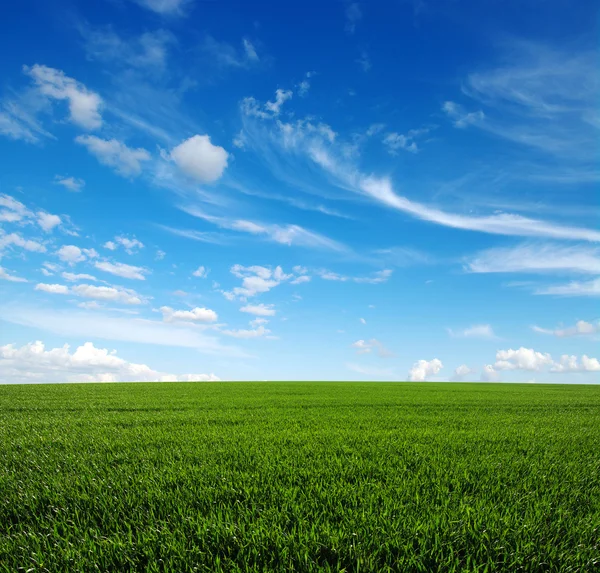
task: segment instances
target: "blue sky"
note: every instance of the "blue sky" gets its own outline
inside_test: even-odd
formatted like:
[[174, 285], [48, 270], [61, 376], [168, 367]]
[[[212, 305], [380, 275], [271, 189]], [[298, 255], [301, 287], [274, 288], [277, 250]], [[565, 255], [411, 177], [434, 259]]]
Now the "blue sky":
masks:
[[0, 158], [0, 382], [160, 380], [482, 380], [598, 383], [600, 261], [598, 136], [600, 131], [597, 3], [593, 2], [541, 1], [230, 2], [189, 0], [22, 0], [0, 22]]

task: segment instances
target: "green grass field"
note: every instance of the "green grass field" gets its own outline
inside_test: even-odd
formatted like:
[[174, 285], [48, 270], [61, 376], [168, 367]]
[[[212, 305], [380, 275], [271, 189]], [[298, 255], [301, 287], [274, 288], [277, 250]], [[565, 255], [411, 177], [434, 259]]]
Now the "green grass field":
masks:
[[0, 386], [0, 572], [191, 571], [600, 571], [600, 386], [400, 383], [168, 383], [146, 384]]

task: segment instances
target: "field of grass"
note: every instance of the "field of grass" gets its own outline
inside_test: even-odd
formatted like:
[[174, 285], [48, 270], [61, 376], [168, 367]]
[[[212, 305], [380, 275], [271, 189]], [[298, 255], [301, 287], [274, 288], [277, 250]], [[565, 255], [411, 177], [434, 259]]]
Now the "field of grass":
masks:
[[0, 386], [0, 572], [125, 571], [217, 572], [222, 571], [562, 571], [600, 571], [600, 386], [398, 383], [168, 383], [148, 384]]

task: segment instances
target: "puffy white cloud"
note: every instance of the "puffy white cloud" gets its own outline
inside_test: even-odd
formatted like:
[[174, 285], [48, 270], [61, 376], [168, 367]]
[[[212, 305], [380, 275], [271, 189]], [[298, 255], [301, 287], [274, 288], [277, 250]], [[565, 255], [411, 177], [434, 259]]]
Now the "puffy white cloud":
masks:
[[475, 338], [489, 339], [493, 339], [497, 338], [490, 324], [484, 324], [482, 325], [474, 325], [463, 330], [457, 331], [451, 330], [453, 329], [448, 329], [449, 334], [454, 337]]
[[223, 147], [212, 145], [209, 135], [194, 135], [171, 150], [169, 157], [185, 174], [202, 183], [210, 183], [219, 179], [227, 166], [228, 158], [228, 154]]
[[390, 357], [394, 354], [388, 350], [379, 340], [373, 338], [367, 341], [360, 339], [350, 345], [356, 349], [357, 354], [366, 354], [371, 353], [374, 349], [380, 357]]
[[592, 335], [600, 332], [600, 322], [590, 323], [582, 320], [578, 320], [575, 325], [571, 327], [551, 329], [547, 329], [536, 326], [532, 326], [532, 330], [538, 333], [543, 334], [553, 335], [557, 337], [566, 337]]
[[72, 265], [86, 260], [86, 257], [83, 251], [78, 247], [74, 245], [63, 245], [56, 253], [57, 255], [62, 261]]
[[465, 377], [474, 372], [470, 367], [464, 364], [459, 366], [455, 369], [454, 374], [452, 379], [456, 381], [459, 381], [464, 380]]
[[409, 371], [409, 380], [414, 381], [424, 381], [428, 378], [437, 374], [443, 367], [442, 363], [439, 359], [435, 358], [429, 361], [425, 360], [418, 360]]
[[75, 138], [76, 142], [86, 147], [90, 153], [96, 157], [99, 162], [115, 169], [118, 174], [125, 177], [132, 177], [140, 174], [142, 169], [141, 163], [150, 160], [151, 157], [148, 151], [142, 148], [132, 149], [122, 142], [115, 139], [106, 140], [95, 136], [85, 135], [80, 135]]
[[203, 266], [199, 266], [192, 274], [192, 276], [199, 278], [206, 278], [208, 275], [209, 271]]
[[122, 246], [127, 253], [131, 255], [137, 252], [138, 249], [144, 248], [144, 244], [135, 237], [130, 238], [123, 236], [116, 236], [113, 241], [108, 241], [102, 246], [105, 248], [112, 251], [116, 250], [118, 246]]
[[489, 364], [484, 366], [482, 371], [481, 378], [482, 381], [492, 382], [495, 381], [499, 381], [500, 377], [499, 373], [495, 370], [493, 365]]
[[76, 282], [82, 280], [89, 280], [96, 281], [97, 278], [89, 274], [81, 273], [79, 274], [67, 272], [62, 272], [61, 275], [65, 280], [72, 282]]
[[59, 216], [41, 211], [37, 213], [37, 220], [38, 224], [44, 231], [49, 232], [57, 226], [61, 224], [61, 219]]
[[117, 356], [115, 351], [95, 347], [92, 342], [87, 342], [77, 348], [71, 354], [69, 345], [47, 350], [41, 340], [18, 348], [12, 343], [0, 347], [0, 381], [7, 383], [40, 382], [106, 382], [129, 381], [216, 381], [220, 379], [213, 374], [192, 374], [176, 375], [156, 371], [144, 364], [131, 363]]
[[229, 269], [233, 275], [242, 279], [242, 287], [236, 287], [230, 292], [223, 292], [224, 296], [230, 300], [237, 298], [241, 300], [264, 293], [277, 286], [282, 282], [289, 280], [293, 275], [289, 274], [285, 274], [279, 265], [274, 269], [256, 265], [247, 267], [237, 264]]
[[39, 91], [49, 98], [68, 101], [70, 116], [72, 122], [86, 129], [97, 129], [103, 124], [100, 112], [103, 102], [98, 94], [89, 90], [81, 83], [65, 75], [63, 71], [36, 64], [31, 67], [24, 66], [23, 71], [33, 79]]
[[571, 355], [562, 355], [559, 362], [555, 362], [551, 370], [553, 372], [557, 372], [561, 373], [568, 372], [600, 372], [600, 361], [596, 358], [591, 358], [586, 355], [582, 356], [579, 362], [577, 356]]
[[544, 366], [551, 365], [553, 362], [551, 354], [538, 352], [527, 348], [521, 347], [515, 350], [511, 349], [497, 351], [496, 356], [496, 361], [494, 365], [494, 370], [520, 370], [537, 371], [541, 370]]
[[258, 316], [274, 316], [276, 313], [276, 311], [273, 304], [265, 304], [262, 303], [258, 304], [248, 304], [240, 308], [240, 311]]
[[141, 267], [120, 263], [112, 263], [105, 261], [98, 261], [93, 264], [98, 269], [111, 274], [125, 278], [139, 280], [145, 280], [145, 276], [149, 271]]
[[40, 243], [36, 241], [28, 239], [24, 239], [19, 233], [15, 233], [5, 234], [0, 228], [0, 253], [5, 249], [11, 247], [18, 247], [31, 252], [46, 252], [46, 247]]
[[0, 212], [0, 222], [17, 222], [32, 215], [31, 211], [26, 208], [24, 204], [15, 199], [11, 196], [4, 194], [0, 194], [0, 207], [3, 209]]
[[180, 321], [205, 323], [214, 322], [219, 318], [216, 312], [210, 309], [197, 307], [190, 310], [175, 310], [172, 308], [167, 306], [163, 306], [158, 309], [162, 312], [164, 321], [167, 322]]
[[126, 304], [131, 305], [140, 305], [146, 300], [133, 290], [119, 287], [98, 286], [85, 284], [81, 284], [71, 288], [71, 293], [81, 297]]
[[75, 178], [71, 176], [64, 176], [56, 175], [54, 179], [55, 184], [58, 184], [63, 186], [70, 191], [74, 192], [78, 192], [82, 190], [85, 185], [85, 181], [80, 178]]
[[293, 92], [289, 90], [277, 89], [275, 93], [275, 97], [274, 101], [267, 101], [262, 107], [254, 97], [247, 97], [242, 100], [241, 105], [242, 112], [246, 115], [256, 117], [263, 119], [272, 119], [278, 117], [284, 103], [293, 97]]
[[261, 325], [267, 324], [269, 321], [268, 319], [257, 317], [250, 321], [249, 324], [254, 328], [255, 328]]
[[292, 91], [288, 90], [277, 89], [275, 93], [275, 101], [267, 101], [265, 104], [265, 109], [272, 113], [275, 116], [279, 115], [282, 105], [287, 101], [292, 98], [293, 94]]
[[38, 283], [34, 289], [37, 290], [53, 294], [65, 294], [63, 295], [69, 294], [69, 288], [64, 285], [56, 284]]

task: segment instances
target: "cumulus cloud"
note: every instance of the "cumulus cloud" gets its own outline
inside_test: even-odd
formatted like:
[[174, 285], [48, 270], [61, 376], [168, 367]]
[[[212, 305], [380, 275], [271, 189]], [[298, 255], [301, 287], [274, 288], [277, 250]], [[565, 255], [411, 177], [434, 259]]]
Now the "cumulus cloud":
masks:
[[105, 261], [98, 261], [93, 264], [98, 269], [111, 274], [125, 278], [137, 280], [145, 280], [145, 276], [149, 271], [141, 267], [120, 263], [112, 263]]
[[56, 175], [54, 179], [55, 184], [61, 185], [70, 191], [74, 192], [78, 192], [82, 190], [85, 185], [85, 181], [83, 179], [70, 176], [64, 176]]
[[36, 64], [32, 67], [24, 66], [23, 71], [32, 78], [39, 92], [50, 99], [65, 100], [69, 103], [70, 121], [86, 129], [97, 129], [103, 124], [100, 112], [103, 102], [98, 94], [89, 90], [81, 83], [65, 75], [63, 71]]
[[138, 305], [147, 301], [134, 290], [120, 287], [97, 286], [86, 284], [81, 284], [71, 288], [71, 293], [81, 297], [132, 305]]
[[69, 264], [72, 265], [86, 260], [86, 257], [83, 251], [78, 247], [74, 245], [63, 245], [56, 253], [60, 260]]
[[151, 157], [149, 152], [142, 148], [132, 149], [122, 142], [115, 139], [106, 140], [95, 136], [85, 135], [80, 135], [75, 138], [76, 142], [86, 147], [89, 152], [97, 158], [99, 162], [114, 169], [119, 175], [126, 177], [131, 177], [139, 175], [142, 170], [142, 162], [148, 161]]
[[199, 278], [206, 278], [208, 275], [209, 271], [203, 266], [199, 266], [192, 274], [192, 276]]
[[520, 370], [537, 371], [541, 370], [544, 366], [551, 365], [553, 362], [551, 355], [547, 353], [541, 353], [529, 348], [521, 347], [518, 349], [499, 350], [496, 354], [496, 361], [494, 365], [494, 370]]
[[451, 101], [447, 101], [443, 104], [442, 109], [449, 118], [453, 120], [453, 125], [458, 128], [464, 129], [470, 125], [476, 125], [481, 123], [485, 119], [485, 114], [480, 110], [473, 112], [467, 112], [461, 105]]
[[600, 372], [600, 361], [596, 358], [591, 358], [586, 355], [582, 356], [580, 362], [576, 356], [572, 355], [562, 355], [559, 361], [554, 363], [553, 367], [551, 369], [552, 372], [557, 372], [561, 373], [568, 372]]
[[293, 275], [289, 274], [285, 274], [280, 266], [275, 267], [275, 269], [256, 265], [247, 267], [237, 264], [229, 269], [233, 275], [242, 279], [242, 286], [233, 288], [232, 291], [223, 293], [228, 299], [232, 300], [236, 298], [243, 300], [267, 292], [285, 281], [291, 279]]
[[53, 294], [69, 294], [69, 289], [66, 285], [56, 284], [38, 283], [35, 288], [35, 290], [41, 291]]
[[452, 378], [452, 380], [456, 381], [460, 381], [464, 380], [465, 377], [474, 372], [470, 367], [464, 364], [459, 366], [455, 369], [454, 374]]
[[46, 247], [37, 241], [23, 238], [19, 233], [13, 233], [5, 234], [0, 228], [0, 254], [7, 248], [17, 247], [32, 252], [37, 252], [39, 253], [46, 252]]
[[131, 255], [136, 253], [140, 249], [144, 248], [144, 244], [140, 241], [134, 237], [130, 238], [125, 236], [116, 236], [113, 241], [108, 241], [102, 246], [105, 248], [112, 251], [117, 250], [118, 246], [122, 246], [126, 252], [126, 253]]
[[169, 157], [181, 170], [185, 174], [201, 183], [212, 183], [219, 179], [227, 166], [228, 160], [228, 152], [223, 148], [212, 144], [208, 135], [194, 135], [171, 150]]
[[166, 322], [181, 321], [197, 323], [208, 323], [217, 321], [218, 316], [216, 312], [210, 309], [197, 307], [190, 310], [175, 310], [172, 308], [167, 306], [163, 306], [159, 308], [163, 315], [163, 320]]
[[276, 311], [273, 304], [265, 304], [262, 303], [258, 304], [248, 304], [240, 308], [240, 311], [258, 316], [274, 316], [276, 313]]
[[483, 367], [481, 377], [482, 381], [490, 382], [499, 381], [500, 377], [499, 373], [495, 370], [493, 365], [488, 364]]
[[41, 211], [37, 212], [37, 223], [45, 232], [49, 232], [57, 226], [61, 224], [61, 219], [59, 216]]
[[439, 359], [435, 358], [429, 361], [425, 360], [420, 360], [416, 362], [410, 370], [408, 375], [410, 381], [424, 381], [428, 378], [437, 374], [443, 367], [442, 363]]
[[547, 329], [536, 326], [531, 326], [532, 330], [538, 333], [552, 335], [560, 338], [564, 337], [581, 336], [592, 335], [600, 332], [600, 322], [592, 323], [582, 320], [578, 320], [574, 326], [562, 328], [551, 329]]
[[37, 341], [18, 348], [12, 343], [0, 347], [0, 380], [5, 383], [44, 382], [108, 382], [131, 381], [216, 381], [220, 379], [213, 374], [192, 374], [176, 375], [157, 371], [144, 364], [131, 363], [117, 356], [116, 351], [95, 347], [92, 342], [86, 342], [71, 353], [69, 344], [47, 350], [43, 342]]

